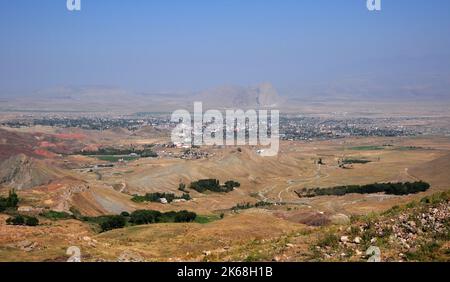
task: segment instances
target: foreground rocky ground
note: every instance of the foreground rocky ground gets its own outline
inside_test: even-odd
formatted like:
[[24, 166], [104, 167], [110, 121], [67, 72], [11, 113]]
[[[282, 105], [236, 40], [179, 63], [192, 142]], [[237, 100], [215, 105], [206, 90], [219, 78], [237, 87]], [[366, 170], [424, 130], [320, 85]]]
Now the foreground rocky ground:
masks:
[[324, 228], [323, 234], [318, 233], [318, 239], [311, 247], [311, 253], [309, 259], [315, 261], [364, 261], [368, 259], [386, 261], [450, 261], [450, 194], [446, 192], [432, 195], [424, 198], [419, 201], [412, 202], [404, 206], [395, 206], [384, 213], [352, 218], [352, 223], [346, 226]]

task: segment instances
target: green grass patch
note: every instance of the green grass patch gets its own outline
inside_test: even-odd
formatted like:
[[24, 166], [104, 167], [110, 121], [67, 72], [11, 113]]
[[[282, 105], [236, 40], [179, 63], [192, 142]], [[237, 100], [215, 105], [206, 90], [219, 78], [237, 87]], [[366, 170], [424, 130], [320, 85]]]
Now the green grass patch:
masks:
[[94, 157], [100, 160], [104, 161], [113, 162], [117, 162], [122, 159], [125, 161], [131, 161], [136, 160], [140, 158], [139, 156], [126, 156], [108, 155], [98, 155], [94, 156], [90, 156], [90, 157]]
[[40, 214], [42, 217], [53, 220], [60, 220], [71, 219], [75, 218], [74, 216], [66, 212], [60, 212], [51, 210], [49, 211], [45, 211]]
[[197, 215], [197, 216], [194, 221], [196, 223], [205, 224], [215, 221], [222, 219], [220, 215]]
[[350, 150], [363, 151], [372, 151], [379, 150], [383, 150], [386, 148], [383, 146], [376, 146], [370, 145], [372, 146], [359, 146], [351, 147]]

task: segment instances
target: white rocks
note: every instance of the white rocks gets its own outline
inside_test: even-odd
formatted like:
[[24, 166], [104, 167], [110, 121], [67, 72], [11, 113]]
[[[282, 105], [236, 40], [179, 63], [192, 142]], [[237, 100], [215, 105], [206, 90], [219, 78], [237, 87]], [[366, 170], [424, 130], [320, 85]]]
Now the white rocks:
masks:
[[347, 236], [341, 236], [340, 240], [342, 243], [346, 243], [349, 242], [349, 237]]
[[168, 202], [166, 198], [160, 198], [160, 202], [163, 204], [168, 204]]
[[360, 244], [362, 239], [360, 239], [362, 238], [358, 236], [354, 238], [353, 242], [357, 244]]
[[32, 242], [27, 240], [25, 240], [18, 243], [17, 242], [17, 247], [24, 251], [29, 252], [33, 250], [37, 247], [37, 243], [36, 242]]

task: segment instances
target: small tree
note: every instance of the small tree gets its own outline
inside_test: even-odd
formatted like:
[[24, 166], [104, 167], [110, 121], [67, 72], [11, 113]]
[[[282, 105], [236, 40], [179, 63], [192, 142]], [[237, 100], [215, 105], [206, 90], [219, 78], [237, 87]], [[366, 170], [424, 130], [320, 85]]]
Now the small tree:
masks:
[[124, 227], [126, 223], [126, 219], [123, 216], [119, 215], [114, 215], [112, 216], [107, 216], [103, 222], [101, 222], [100, 226], [102, 230], [102, 232], [111, 230], [113, 229], [122, 228]]
[[9, 191], [8, 199], [7, 197], [6, 200], [6, 206], [9, 207], [17, 207], [19, 200], [18, 196], [15, 191], [14, 189], [13, 189]]
[[39, 220], [35, 217], [27, 217], [25, 221], [25, 225], [30, 226], [35, 226], [39, 225]]
[[178, 189], [179, 190], [184, 192], [186, 188], [186, 185], [184, 183], [180, 183]]
[[125, 211], [123, 211], [120, 215], [124, 217], [129, 217], [130, 216], [129, 212]]
[[25, 223], [25, 218], [23, 216], [19, 215], [13, 217], [11, 217], [6, 220], [6, 223], [9, 225], [24, 225]]

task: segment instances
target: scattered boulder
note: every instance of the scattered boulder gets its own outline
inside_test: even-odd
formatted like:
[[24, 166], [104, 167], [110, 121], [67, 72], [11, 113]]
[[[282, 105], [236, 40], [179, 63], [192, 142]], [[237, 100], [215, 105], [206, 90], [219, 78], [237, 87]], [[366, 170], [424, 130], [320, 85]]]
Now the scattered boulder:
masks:
[[345, 225], [350, 223], [350, 219], [347, 215], [343, 214], [336, 214], [331, 216], [330, 217], [331, 223], [338, 225]]
[[143, 262], [144, 260], [142, 256], [135, 252], [129, 250], [125, 250], [125, 251], [121, 253], [117, 260], [119, 262]]
[[16, 246], [20, 249], [27, 252], [33, 251], [37, 246], [37, 243], [35, 242], [33, 242], [26, 240], [22, 241], [20, 241]]

